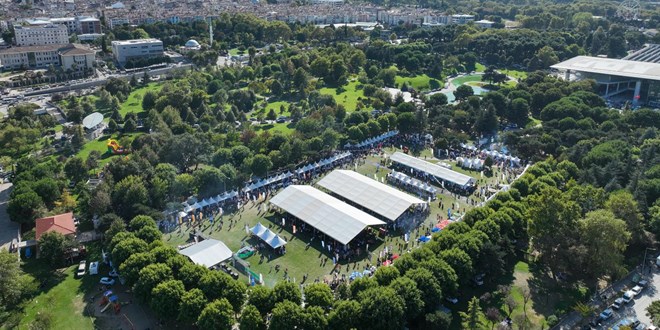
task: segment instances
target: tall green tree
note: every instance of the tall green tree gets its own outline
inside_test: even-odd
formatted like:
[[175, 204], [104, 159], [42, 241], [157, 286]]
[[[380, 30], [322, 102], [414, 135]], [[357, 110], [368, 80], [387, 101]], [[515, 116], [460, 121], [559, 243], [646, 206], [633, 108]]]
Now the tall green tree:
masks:
[[154, 310], [161, 318], [168, 319], [174, 319], [178, 316], [183, 296], [185, 292], [185, 288], [182, 282], [178, 280], [168, 280], [159, 284], [152, 290], [151, 305]]
[[625, 221], [616, 218], [612, 212], [605, 210], [598, 210], [587, 213], [585, 219], [580, 221], [580, 241], [585, 247], [586, 254], [584, 259], [586, 263], [584, 269], [596, 279], [604, 275], [619, 276], [624, 275], [626, 272], [623, 262], [624, 258], [623, 254], [631, 237], [631, 233], [627, 230]]
[[203, 309], [198, 319], [197, 324], [201, 329], [209, 329], [230, 330], [234, 324], [235, 320], [231, 305], [227, 299], [221, 298], [210, 303]]
[[462, 320], [462, 328], [469, 330], [481, 330], [486, 328], [482, 321], [485, 317], [479, 304], [479, 299], [476, 297], [472, 297], [468, 304], [467, 312], [458, 312]]

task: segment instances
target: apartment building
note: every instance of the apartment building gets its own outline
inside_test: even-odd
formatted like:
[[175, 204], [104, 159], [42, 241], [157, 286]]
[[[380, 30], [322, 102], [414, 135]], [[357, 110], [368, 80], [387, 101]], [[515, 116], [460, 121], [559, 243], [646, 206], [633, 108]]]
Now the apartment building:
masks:
[[99, 19], [92, 17], [76, 17], [76, 24], [77, 34], [101, 34], [101, 23]]
[[113, 56], [117, 62], [123, 65], [129, 60], [135, 58], [157, 57], [165, 55], [162, 41], [155, 39], [133, 39], [135, 40], [116, 41], [112, 41], [112, 48]]
[[475, 16], [474, 15], [460, 14], [455, 14], [457, 15], [452, 15], [452, 23], [455, 24], [460, 24], [458, 25], [466, 24], [475, 20]]
[[14, 26], [15, 42], [17, 46], [30, 46], [49, 45], [66, 44], [69, 42], [68, 31], [66, 25], [53, 24], [49, 25], [28, 27], [24, 26]]
[[45, 69], [52, 65], [56, 67], [60, 67], [64, 70], [74, 69], [79, 70], [88, 68], [92, 68], [95, 58], [95, 51], [78, 44], [59, 44], [55, 45], [44, 45], [36, 46], [14, 47], [0, 50], [0, 68], [3, 70], [26, 69]]

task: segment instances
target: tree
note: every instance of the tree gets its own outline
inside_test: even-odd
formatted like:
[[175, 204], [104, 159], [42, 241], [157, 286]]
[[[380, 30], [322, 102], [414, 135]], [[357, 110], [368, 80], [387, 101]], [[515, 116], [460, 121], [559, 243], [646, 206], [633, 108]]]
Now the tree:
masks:
[[496, 323], [497, 324], [501, 319], [501, 315], [499, 309], [498, 309], [494, 307], [489, 307], [486, 311], [485, 315], [488, 320], [491, 324], [491, 329], [493, 329]]
[[[20, 266], [20, 262], [14, 254], [10, 253], [5, 249], [0, 249], [0, 306], [17, 306], [21, 303], [21, 298], [37, 290], [37, 283], [33, 277], [24, 273]], [[4, 308], [0, 307], [0, 312], [4, 312]]]
[[239, 311], [244, 302], [244, 296], [247, 288], [243, 282], [235, 281], [228, 275], [222, 272], [206, 272], [201, 278], [199, 282], [199, 287], [205, 294], [208, 299], [217, 299], [224, 298], [231, 303], [235, 312]]
[[402, 297], [398, 296], [394, 290], [390, 288], [375, 288], [369, 289], [359, 294], [360, 304], [362, 308], [361, 320], [362, 328], [369, 329], [399, 329], [403, 327], [405, 319], [405, 303]]
[[133, 287], [135, 295], [143, 302], [149, 303], [152, 297], [152, 291], [159, 283], [173, 279], [171, 269], [165, 264], [161, 263], [157, 263], [146, 266], [139, 273], [138, 280]]
[[148, 251], [148, 246], [146, 242], [141, 239], [137, 238], [131, 238], [119, 242], [112, 250], [112, 258], [115, 265], [121, 265], [130, 256], [135, 253], [146, 252]]
[[404, 300], [406, 306], [405, 311], [406, 318], [410, 321], [415, 319], [424, 310], [424, 302], [422, 298], [423, 294], [414, 281], [408, 277], [399, 277], [391, 282], [389, 285], [396, 293], [399, 296]]
[[177, 317], [185, 290], [183, 283], [178, 280], [168, 280], [159, 284], [152, 290], [151, 305], [154, 310], [161, 318], [170, 319], [174, 319]]
[[283, 301], [287, 300], [296, 304], [300, 305], [302, 301], [301, 293], [296, 284], [289, 282], [285, 282], [279, 281], [274, 287], [273, 291], [273, 295], [275, 303], [283, 302]]
[[624, 189], [611, 194], [605, 203], [605, 207], [613, 213], [615, 217], [625, 221], [628, 230], [632, 235], [632, 243], [638, 243], [642, 242], [644, 236], [643, 221], [643, 217], [641, 213], [637, 202], [632, 194]]
[[156, 92], [152, 91], [147, 91], [143, 96], [141, 102], [142, 109], [146, 111], [153, 109], [155, 106], [158, 95]]
[[85, 163], [82, 158], [78, 157], [70, 157], [66, 162], [64, 168], [64, 172], [69, 179], [77, 183], [82, 181], [88, 177], [87, 173], [88, 169]]
[[136, 236], [140, 239], [144, 241], [148, 244], [150, 244], [153, 242], [160, 241], [162, 237], [162, 233], [158, 228], [152, 227], [144, 227], [142, 228], [136, 232]]
[[273, 290], [267, 287], [263, 286], [255, 286], [250, 288], [248, 295], [248, 304], [255, 306], [260, 313], [264, 316], [272, 310], [275, 304]]
[[112, 196], [113, 205], [118, 215], [122, 216], [125, 218], [131, 218], [135, 210], [134, 205], [139, 204], [146, 205], [148, 201], [149, 195], [147, 189], [144, 184], [141, 177], [133, 175], [129, 175], [116, 184]]
[[329, 329], [346, 330], [354, 329], [358, 328], [361, 311], [361, 306], [357, 301], [351, 300], [340, 300], [335, 302], [333, 309], [328, 316]]
[[507, 119], [508, 121], [516, 124], [520, 127], [524, 127], [528, 119], [529, 113], [529, 104], [525, 99], [521, 98], [517, 98], [512, 101], [510, 106], [507, 110]]
[[453, 93], [456, 100], [461, 101], [466, 99], [470, 96], [474, 95], [474, 92], [471, 86], [467, 85], [459, 85]]
[[239, 330], [266, 330], [266, 325], [263, 318], [255, 306], [251, 305], [247, 305], [243, 308], [240, 319], [240, 323]]
[[405, 277], [412, 279], [416, 283], [417, 287], [423, 294], [422, 298], [427, 311], [432, 311], [442, 299], [442, 292], [438, 281], [430, 270], [421, 268], [418, 268], [409, 270], [405, 273]]
[[623, 262], [624, 258], [623, 252], [627, 249], [627, 244], [631, 237], [631, 233], [627, 230], [625, 221], [616, 218], [612, 212], [605, 210], [598, 210], [587, 213], [585, 219], [580, 222], [580, 242], [584, 244], [586, 257], [584, 259], [587, 264], [582, 268], [592, 275], [596, 279], [604, 275], [620, 276], [626, 273]]
[[442, 93], [435, 93], [429, 97], [425, 103], [427, 107], [440, 106], [448, 104], [448, 100], [447, 95], [446, 95]]
[[202, 311], [205, 307], [207, 305], [208, 301], [201, 290], [197, 288], [194, 288], [184, 293], [181, 299], [180, 308], [177, 319], [182, 322], [189, 324], [195, 323], [198, 319]]
[[199, 286], [201, 278], [210, 271], [203, 266], [194, 264], [192, 263], [188, 263], [179, 269], [177, 278], [181, 280], [184, 284], [187, 289], [190, 290]]
[[268, 171], [272, 168], [273, 164], [269, 157], [265, 155], [261, 154], [257, 154], [257, 155], [250, 157], [246, 162], [252, 173], [253, 174], [258, 177], [265, 177]]
[[126, 132], [135, 132], [137, 129], [137, 124], [132, 118], [127, 120], [126, 120], [123, 127], [123, 131]]
[[24, 192], [13, 196], [9, 201], [7, 205], [7, 212], [11, 220], [16, 222], [29, 224], [34, 223], [35, 219], [41, 215], [45, 206], [40, 196], [32, 190], [29, 189]]
[[197, 321], [198, 326], [203, 329], [209, 329], [230, 330], [235, 322], [231, 304], [226, 299], [222, 298], [223, 299], [216, 300], [207, 305], [202, 311]]
[[129, 256], [119, 267], [119, 271], [125, 281], [125, 286], [130, 287], [137, 282], [139, 275], [140, 271], [147, 266], [156, 262], [155, 258], [152, 253], [146, 252], [139, 253], [135, 253]]
[[529, 220], [529, 227], [528, 231], [532, 242], [532, 248], [541, 254], [540, 259], [553, 272], [553, 276], [558, 272], [564, 269], [573, 256], [571, 255], [572, 251], [578, 231], [578, 224], [577, 220], [580, 215], [580, 207], [573, 201], [568, 200], [557, 188], [549, 187], [541, 191], [539, 195], [530, 196], [528, 200], [529, 208], [528, 206], [527, 217]]
[[333, 300], [333, 295], [332, 291], [328, 285], [324, 283], [314, 283], [306, 287], [304, 291], [307, 305], [312, 306], [317, 306], [325, 309], [329, 308], [332, 304]]
[[268, 113], [266, 117], [267, 120], [276, 120], [277, 118], [277, 114], [276, 114], [274, 109], [272, 108], [271, 108]]
[[394, 267], [379, 267], [374, 274], [374, 276], [379, 285], [386, 286], [396, 279], [400, 276], [398, 269]]
[[652, 319], [654, 324], [656, 324], [660, 322], [660, 300], [654, 300], [646, 309], [647, 313], [645, 314], [648, 316]]
[[452, 319], [452, 315], [442, 311], [436, 310], [435, 312], [429, 313], [425, 315], [425, 324], [427, 329], [435, 329], [442, 330], [449, 329]]
[[199, 137], [201, 136], [187, 133], [171, 137], [164, 145], [160, 152], [161, 160], [162, 161], [169, 163], [178, 167], [180, 171], [187, 171], [189, 168], [194, 166], [196, 168], [199, 163], [206, 161], [210, 155], [212, 147], [205, 138]]
[[479, 304], [479, 299], [476, 297], [472, 297], [468, 304], [468, 308], [466, 312], [458, 312], [462, 320], [462, 328], [470, 330], [478, 330], [483, 328], [482, 318], [485, 318]]
[[328, 323], [326, 318], [324, 309], [320, 307], [316, 306], [310, 306], [305, 308], [304, 312], [304, 316], [302, 326], [304, 329], [315, 330], [323, 330], [327, 329]]
[[305, 316], [303, 310], [298, 303], [296, 304], [288, 300], [284, 301], [278, 302], [273, 309], [269, 329], [272, 330], [287, 330], [291, 329], [302, 328]]
[[65, 236], [58, 232], [51, 231], [42, 234], [38, 241], [40, 258], [47, 260], [51, 267], [56, 268], [62, 266], [65, 259], [64, 258], [68, 249], [74, 245], [74, 244], [71, 238]]

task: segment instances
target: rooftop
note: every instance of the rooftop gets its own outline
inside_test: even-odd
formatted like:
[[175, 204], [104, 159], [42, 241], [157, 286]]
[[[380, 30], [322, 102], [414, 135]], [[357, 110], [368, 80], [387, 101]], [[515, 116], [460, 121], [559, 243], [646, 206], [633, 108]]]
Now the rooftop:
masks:
[[76, 230], [73, 218], [73, 213], [69, 212], [70, 213], [66, 213], [44, 218], [36, 219], [35, 223], [36, 225], [35, 232], [35, 236], [37, 240], [41, 237], [44, 233], [53, 231], [58, 232], [65, 235], [75, 234]]
[[179, 253], [188, 257], [196, 264], [205, 266], [205, 267], [209, 268], [218, 264], [232, 257], [232, 251], [221, 241], [213, 239], [207, 239], [182, 250], [179, 251]]
[[154, 38], [149, 38], [147, 39], [140, 39], [126, 40], [122, 40], [112, 41], [113, 46], [114, 45], [125, 45], [136, 44], [147, 43], [160, 42], [162, 41]]
[[641, 79], [660, 80], [660, 64], [649, 62], [642, 62], [629, 60], [604, 58], [598, 57], [578, 56], [551, 66], [551, 68], [559, 70], [568, 70], [598, 74], [617, 76]]
[[0, 54], [13, 54], [29, 52], [38, 52], [59, 51], [63, 55], [77, 55], [94, 54], [96, 52], [80, 44], [75, 44], [71, 43], [69, 44], [61, 44], [45, 45], [31, 46], [13, 47], [5, 49], [0, 49]]
[[400, 216], [414, 204], [421, 204], [425, 202], [417, 198], [384, 184], [353, 171], [347, 170], [335, 170], [318, 182], [318, 185], [331, 191], [334, 193], [354, 202], [392, 221], [396, 220]]
[[396, 152], [389, 158], [393, 161], [422, 172], [427, 173], [446, 181], [462, 186], [467, 186], [474, 183], [475, 180], [469, 176], [443, 167], [426, 161], [400, 152]]

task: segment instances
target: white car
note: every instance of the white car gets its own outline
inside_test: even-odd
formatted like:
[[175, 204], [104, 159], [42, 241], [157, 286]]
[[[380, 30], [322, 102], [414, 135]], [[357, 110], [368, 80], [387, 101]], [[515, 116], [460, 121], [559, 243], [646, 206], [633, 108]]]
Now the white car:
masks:
[[453, 304], [457, 304], [458, 302], [458, 298], [454, 297], [448, 297], [444, 299], [448, 300], [447, 301], [452, 303]]
[[119, 275], [117, 271], [116, 270], [112, 270], [109, 274], [109, 276], [115, 278], [113, 277], [118, 277]]
[[90, 275], [94, 275], [98, 274], [98, 269], [99, 263], [97, 262], [92, 262], [89, 267], [89, 273]]
[[114, 279], [107, 277], [102, 277], [99, 283], [103, 285], [110, 285], [108, 286], [114, 285], [115, 281]]
[[634, 287], [631, 290], [634, 294], [636, 296], [640, 294], [643, 289], [643, 287], [638, 285]]
[[624, 293], [623, 297], [622, 297], [625, 303], [628, 303], [634, 299], [635, 293], [631, 290], [629, 290]]

